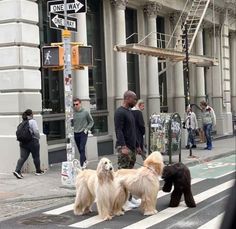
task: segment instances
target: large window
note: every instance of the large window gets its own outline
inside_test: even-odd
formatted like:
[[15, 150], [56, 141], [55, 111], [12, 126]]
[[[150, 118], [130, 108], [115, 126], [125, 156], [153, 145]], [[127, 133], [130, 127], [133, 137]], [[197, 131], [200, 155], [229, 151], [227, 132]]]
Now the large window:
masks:
[[[159, 74], [158, 72], [159, 78], [159, 84], [160, 102], [160, 108], [161, 112], [168, 112], [167, 101], [167, 88], [166, 69], [166, 60], [162, 59], [163, 58], [158, 58], [158, 68]], [[156, 18], [157, 32], [157, 39], [158, 39], [157, 43], [157, 47], [165, 48], [165, 43], [164, 38], [165, 38], [163, 34], [165, 33], [164, 26], [164, 18], [159, 16]]]
[[95, 122], [93, 129], [94, 135], [99, 135], [104, 134], [108, 132], [107, 119], [108, 112], [107, 111], [106, 75], [105, 66], [104, 38], [103, 7], [103, 1], [99, 0], [87, 0], [87, 41], [88, 45], [92, 45], [94, 53], [94, 64], [93, 68], [89, 69], [89, 92], [91, 108], [91, 112]]
[[[87, 12], [86, 16], [87, 22], [87, 44], [93, 46], [94, 56], [94, 64], [93, 68], [89, 68], [89, 94], [91, 101], [91, 112], [95, 122], [93, 129], [95, 135], [100, 135], [108, 132], [107, 121], [107, 114], [108, 116], [107, 107], [106, 83], [105, 64], [103, 20], [103, 1], [99, 0], [87, 0]], [[43, 132], [46, 134], [49, 144], [57, 143], [65, 141], [65, 125], [64, 102], [64, 90], [63, 71], [54, 71], [47, 69], [41, 69], [42, 75], [42, 86], [43, 108]], [[47, 12], [47, 1], [43, 0], [38, 1], [39, 7], [39, 17], [40, 37], [41, 47], [45, 45], [49, 45], [53, 42], [61, 42], [61, 30], [50, 29]]]
[[[140, 97], [139, 78], [139, 62], [138, 55], [128, 54], [127, 55], [127, 62], [128, 82], [128, 89], [133, 91], [138, 95], [136, 96]], [[128, 8], [125, 10], [126, 28], [126, 36], [127, 38], [130, 37], [127, 41], [127, 43], [135, 43], [138, 41], [137, 32], [137, 11], [133, 9]]]
[[[46, 136], [49, 144], [59, 142], [63, 142], [65, 138], [65, 126], [64, 122], [65, 118], [64, 109], [64, 94], [63, 71], [54, 71], [47, 69], [41, 69], [42, 75], [42, 103], [43, 127], [43, 131]], [[39, 7], [39, 16], [40, 24], [39, 22], [40, 36], [40, 43], [41, 47], [46, 45], [50, 45], [53, 42], [61, 42], [61, 30], [50, 29], [47, 12], [47, 1], [42, 0], [38, 1]]]

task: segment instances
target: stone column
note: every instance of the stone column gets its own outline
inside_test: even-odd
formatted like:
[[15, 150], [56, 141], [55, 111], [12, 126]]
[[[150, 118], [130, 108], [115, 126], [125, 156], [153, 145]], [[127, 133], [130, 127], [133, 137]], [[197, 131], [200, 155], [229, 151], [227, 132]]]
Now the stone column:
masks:
[[[77, 70], [73, 71], [73, 94], [75, 97], [79, 97], [83, 102], [83, 107], [86, 107], [88, 110], [90, 106], [89, 89], [89, 85], [88, 66], [87, 68], [86, 66], [84, 70]], [[78, 31], [79, 32], [75, 33], [75, 41], [83, 43], [85, 45], [87, 45], [87, 31], [86, 18], [86, 14], [82, 13], [83, 14], [77, 14], [78, 21], [79, 21]]]
[[[200, 102], [201, 101], [205, 99], [205, 82], [204, 71], [204, 67], [196, 67], [196, 76], [195, 74], [196, 80], [195, 79], [196, 85], [196, 101], [195, 101], [198, 106]], [[196, 45], [196, 54], [199, 55], [203, 55], [203, 43], [202, 28], [200, 28], [196, 37], [196, 41], [195, 39]], [[200, 117], [200, 112], [197, 108], [196, 110], [197, 114], [197, 117]]]
[[234, 31], [235, 32], [230, 32], [230, 57], [231, 81], [231, 106], [233, 116], [236, 117], [236, 32]]
[[[175, 87], [174, 100], [174, 111], [178, 113], [181, 117], [182, 118], [184, 117], [185, 109], [185, 103], [184, 84], [183, 66], [183, 62], [182, 61], [174, 64], [174, 72], [173, 70], [174, 76], [174, 83]], [[175, 12], [171, 14], [170, 19], [170, 20], [174, 27], [176, 22], [177, 22], [180, 15], [180, 13], [179, 12]], [[182, 32], [181, 27], [181, 25], [180, 24], [176, 30], [175, 35], [177, 37], [181, 37]], [[182, 49], [182, 47], [181, 42], [177, 48], [178, 50]]]
[[[0, 173], [8, 173], [14, 171], [18, 159], [20, 154], [19, 142], [16, 141], [16, 127], [22, 120], [21, 115], [28, 108], [33, 110], [35, 118], [38, 124], [41, 136], [40, 143], [40, 149], [41, 169], [48, 169], [48, 154], [46, 137], [42, 132], [42, 97], [40, 92], [41, 88], [40, 57], [39, 41], [38, 12], [38, 5], [35, 1], [23, 0], [19, 1], [11, 0], [0, 1], [0, 57], [0, 117], [0, 144], [1, 148]], [[24, 166], [23, 172], [28, 172], [35, 171], [31, 156]]]
[[[123, 95], [124, 93], [128, 88], [127, 64], [127, 54], [122, 52], [114, 52], [115, 58], [115, 102], [115, 106], [118, 107], [121, 105], [123, 99]], [[126, 32], [125, 15], [125, 11], [128, 0], [111, 0], [111, 4], [114, 6], [115, 26], [115, 44], [121, 45], [125, 45], [126, 43]]]
[[[205, 29], [205, 55], [210, 57], [214, 57], [214, 43], [215, 41], [213, 40], [214, 38], [212, 34], [213, 29], [212, 28], [209, 28]], [[206, 93], [208, 100], [209, 103], [212, 104], [212, 93], [213, 89], [212, 80], [212, 72], [214, 68], [215, 67], [210, 67], [206, 68], [206, 73], [205, 77], [206, 81], [205, 82], [206, 90], [205, 94]]]
[[[147, 59], [147, 80], [148, 86], [147, 99], [148, 103], [147, 106], [148, 112], [148, 116], [149, 116], [155, 112], [160, 114], [160, 101], [159, 86], [158, 65], [158, 58], [156, 57], [148, 56]], [[150, 1], [152, 2], [147, 2], [147, 3], [144, 7], [144, 13], [146, 14], [148, 23], [147, 34], [149, 34], [148, 38], [147, 39], [147, 44], [148, 46], [157, 47], [156, 20], [157, 15], [161, 8], [161, 5], [155, 2]]]

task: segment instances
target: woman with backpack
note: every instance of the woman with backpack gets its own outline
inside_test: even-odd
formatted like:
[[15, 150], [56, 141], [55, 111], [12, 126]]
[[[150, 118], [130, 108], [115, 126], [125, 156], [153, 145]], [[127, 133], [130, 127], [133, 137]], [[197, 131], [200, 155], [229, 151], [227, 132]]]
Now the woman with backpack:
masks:
[[31, 109], [27, 109], [22, 115], [22, 121], [17, 128], [16, 135], [17, 135], [17, 139], [20, 143], [20, 157], [17, 163], [15, 171], [13, 173], [16, 177], [18, 179], [22, 179], [23, 177], [21, 173], [21, 170], [23, 165], [28, 158], [31, 152], [36, 170], [35, 176], [36, 175], [41, 175], [45, 172], [41, 170], [40, 165], [40, 156], [39, 154], [40, 150], [40, 146], [39, 142], [40, 136], [38, 127], [37, 123], [33, 117], [33, 113]]

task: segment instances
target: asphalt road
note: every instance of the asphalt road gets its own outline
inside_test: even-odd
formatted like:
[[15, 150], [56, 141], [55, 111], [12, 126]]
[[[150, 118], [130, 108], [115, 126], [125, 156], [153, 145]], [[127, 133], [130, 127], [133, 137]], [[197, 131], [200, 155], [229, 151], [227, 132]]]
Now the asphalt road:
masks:
[[[197, 206], [196, 208], [187, 208], [184, 202], [181, 202], [180, 206], [176, 208], [168, 208], [168, 204], [170, 199], [170, 194], [166, 194], [161, 191], [158, 194], [157, 208], [159, 212], [155, 215], [147, 217], [148, 216], [142, 216], [138, 209], [134, 209], [126, 212], [125, 216], [115, 217], [110, 221], [103, 221], [98, 218], [96, 208], [94, 205], [94, 212], [86, 216], [74, 216], [72, 209], [74, 199], [72, 197], [68, 202], [68, 203], [51, 208], [45, 209], [19, 217], [0, 222], [0, 229], [12, 229], [16, 228], [20, 229], [43, 228], [57, 229], [66, 228], [118, 229], [123, 228], [127, 229], [160, 228], [171, 229], [186, 228], [193, 229], [197, 228], [204, 229], [215, 229], [219, 228], [226, 209], [226, 205], [235, 180], [235, 155], [233, 155], [228, 157], [219, 159], [209, 162], [191, 167], [190, 168], [192, 176], [192, 190]], [[163, 183], [161, 180], [161, 186]]]

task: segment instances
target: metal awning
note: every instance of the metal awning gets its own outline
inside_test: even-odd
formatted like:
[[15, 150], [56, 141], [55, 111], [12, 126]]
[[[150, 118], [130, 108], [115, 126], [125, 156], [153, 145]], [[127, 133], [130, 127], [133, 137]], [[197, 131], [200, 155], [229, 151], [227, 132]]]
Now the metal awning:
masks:
[[[155, 47], [137, 44], [133, 43], [134, 44], [119, 45], [115, 45], [114, 48], [115, 51], [126, 52], [131, 54], [144, 55], [157, 57], [167, 59], [174, 62], [184, 61], [185, 57], [186, 59], [186, 54], [183, 52], [173, 50], [169, 49]], [[190, 54], [189, 57], [189, 62], [195, 64], [200, 67], [215, 66], [219, 65], [218, 59], [210, 57], [199, 55], [194, 55]]]

